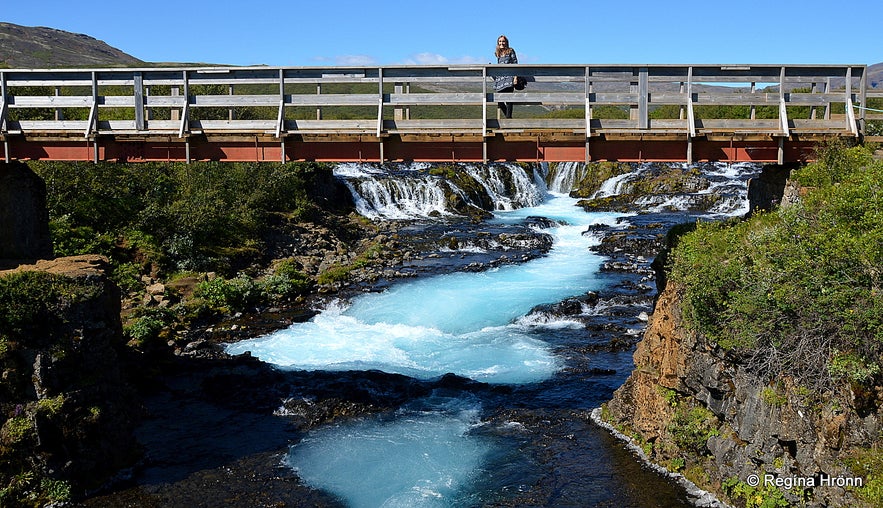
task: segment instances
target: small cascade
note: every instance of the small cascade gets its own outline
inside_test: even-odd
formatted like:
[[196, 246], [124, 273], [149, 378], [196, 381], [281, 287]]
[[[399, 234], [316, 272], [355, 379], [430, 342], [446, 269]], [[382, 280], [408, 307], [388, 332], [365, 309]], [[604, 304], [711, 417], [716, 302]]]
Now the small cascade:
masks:
[[749, 163], [736, 163], [732, 164], [722, 163], [709, 164], [707, 175], [711, 183], [706, 192], [715, 194], [719, 196], [719, 201], [707, 212], [714, 215], [731, 216], [745, 215], [749, 210], [749, 203], [747, 195], [748, 180], [758, 175], [761, 169], [760, 165]]
[[495, 164], [491, 165], [467, 165], [462, 168], [483, 187], [493, 202], [495, 210], [513, 210], [526, 207], [538, 206], [543, 200], [543, 193], [537, 186], [532, 177], [527, 174], [523, 168], [513, 164]]
[[[454, 201], [464, 202], [482, 209], [481, 203], [477, 202], [453, 182], [443, 177], [432, 174], [428, 164], [385, 167], [365, 164], [346, 164], [335, 167], [335, 175], [343, 180], [353, 197], [357, 210], [361, 215], [374, 219], [416, 219], [458, 214], [453, 205]], [[464, 178], [471, 178], [476, 182], [475, 188], [483, 189], [487, 197], [485, 202], [493, 204], [493, 210], [503, 211], [538, 205], [543, 202], [546, 192], [541, 176], [531, 175], [521, 167], [513, 164], [494, 164], [490, 165], [459, 165], [454, 170], [465, 173]]]
[[563, 162], [556, 165], [553, 171], [549, 173], [548, 187], [549, 191], [564, 194], [568, 194], [576, 188], [577, 184], [587, 176], [587, 168], [584, 162]]
[[637, 173], [631, 172], [615, 176], [604, 181], [600, 187], [592, 197], [597, 198], [618, 195], [624, 193], [627, 187], [627, 184], [633, 180], [636, 179]]
[[[640, 197], [635, 197], [633, 203], [638, 209], [652, 213], [659, 213], [672, 211], [702, 213], [712, 216], [731, 216], [742, 215], [748, 211], [747, 190], [747, 181], [759, 172], [760, 168], [757, 164], [743, 163], [732, 164], [722, 163], [703, 163], [691, 165], [684, 164], [673, 167], [685, 171], [698, 171], [699, 180], [687, 182], [683, 186], [677, 185], [667, 187], [662, 181], [655, 189], [642, 191]], [[637, 188], [646, 187], [646, 183], [657, 177], [662, 167], [658, 164], [647, 163], [635, 166], [632, 172], [615, 176], [606, 180], [594, 194], [592, 199], [630, 194]]]
[[371, 218], [402, 219], [448, 214], [446, 196], [440, 180], [429, 176], [403, 178], [383, 176], [376, 177], [344, 181], [355, 200], [357, 210], [361, 215]]

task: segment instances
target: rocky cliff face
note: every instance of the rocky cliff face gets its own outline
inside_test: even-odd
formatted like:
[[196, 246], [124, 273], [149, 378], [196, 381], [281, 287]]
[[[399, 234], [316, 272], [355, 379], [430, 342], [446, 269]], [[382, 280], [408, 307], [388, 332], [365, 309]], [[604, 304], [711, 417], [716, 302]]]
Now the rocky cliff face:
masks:
[[0, 504], [15, 506], [28, 499], [35, 504], [70, 499], [99, 486], [123, 467], [131, 465], [139, 453], [132, 430], [140, 407], [121, 370], [121, 357], [124, 346], [120, 316], [120, 290], [106, 277], [107, 259], [92, 255], [37, 262], [0, 273], [0, 373]]
[[[880, 443], [882, 415], [879, 409], [870, 412], [857, 403], [858, 396], [847, 389], [842, 393], [811, 394], [800, 388], [798, 380], [780, 379], [770, 383], [756, 377], [740, 362], [685, 328], [681, 318], [681, 289], [670, 283], [660, 295], [649, 326], [634, 355], [635, 370], [606, 406], [605, 419], [643, 446], [653, 461], [684, 473], [689, 479], [739, 505], [760, 506], [759, 500], [771, 502], [762, 506], [786, 506], [803, 502], [808, 506], [866, 505], [854, 488], [839, 485], [861, 476], [857, 461]], [[834, 485], [823, 485], [825, 478], [833, 479]], [[757, 477], [760, 485], [752, 485]]]
[[46, 207], [46, 184], [25, 164], [18, 162], [4, 163], [0, 162], [0, 235], [0, 268], [3, 268], [3, 260], [27, 260], [46, 259], [52, 257], [52, 246], [48, 225], [49, 219]]

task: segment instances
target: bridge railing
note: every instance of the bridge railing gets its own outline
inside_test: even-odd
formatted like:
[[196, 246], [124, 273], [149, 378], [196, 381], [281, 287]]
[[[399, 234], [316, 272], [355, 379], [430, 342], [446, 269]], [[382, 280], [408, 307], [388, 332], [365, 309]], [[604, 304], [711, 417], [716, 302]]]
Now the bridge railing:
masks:
[[[186, 140], [193, 136], [257, 137], [263, 139], [375, 139], [396, 137], [404, 142], [446, 136], [459, 139], [485, 139], [492, 137], [585, 140], [626, 138], [639, 139], [782, 139], [833, 136], [855, 137], [877, 132], [882, 115], [869, 106], [881, 93], [868, 88], [866, 65], [459, 65], [451, 66], [333, 67], [223, 67], [100, 69], [0, 70], [0, 133], [5, 141], [17, 135], [28, 139], [149, 139], [154, 136]], [[528, 77], [527, 89], [510, 93], [497, 93], [492, 78], [514, 74]], [[498, 118], [496, 102], [516, 103], [515, 119]]]

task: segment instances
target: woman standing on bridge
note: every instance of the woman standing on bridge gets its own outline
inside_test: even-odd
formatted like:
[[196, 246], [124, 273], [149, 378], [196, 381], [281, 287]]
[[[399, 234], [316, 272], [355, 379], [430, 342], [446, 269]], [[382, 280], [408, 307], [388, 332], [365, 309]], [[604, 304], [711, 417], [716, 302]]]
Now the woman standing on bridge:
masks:
[[[498, 37], [495, 53], [497, 58], [498, 64], [518, 64], [516, 53], [514, 49], [510, 47], [508, 39], [504, 34]], [[499, 76], [495, 77], [495, 91], [498, 93], [510, 93], [514, 91], [517, 77], [513, 75], [509, 76]], [[505, 118], [512, 118], [513, 103], [499, 102], [498, 107]]]

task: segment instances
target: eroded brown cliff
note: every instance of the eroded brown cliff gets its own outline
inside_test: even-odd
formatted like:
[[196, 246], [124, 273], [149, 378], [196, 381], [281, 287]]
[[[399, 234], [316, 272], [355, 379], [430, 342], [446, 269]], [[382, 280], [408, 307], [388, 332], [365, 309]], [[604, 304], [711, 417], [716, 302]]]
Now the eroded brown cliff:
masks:
[[[769, 507], [804, 503], [808, 506], [868, 506], [856, 487], [824, 484], [825, 478], [838, 484], [848, 480], [865, 484], [857, 461], [881, 444], [881, 410], [867, 411], [847, 386], [838, 392], [810, 393], [794, 379], [761, 380], [743, 364], [716, 346], [710, 345], [685, 326], [681, 314], [682, 289], [672, 283], [661, 293], [649, 325], [634, 355], [635, 369], [624, 385], [617, 390], [603, 413], [606, 420], [640, 444], [654, 462], [684, 473], [690, 480], [737, 505], [760, 506], [754, 502], [765, 499], [777, 502]], [[761, 482], [754, 488], [752, 474]]]

